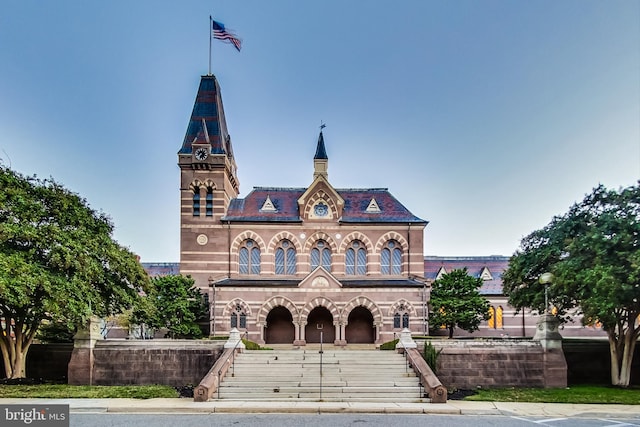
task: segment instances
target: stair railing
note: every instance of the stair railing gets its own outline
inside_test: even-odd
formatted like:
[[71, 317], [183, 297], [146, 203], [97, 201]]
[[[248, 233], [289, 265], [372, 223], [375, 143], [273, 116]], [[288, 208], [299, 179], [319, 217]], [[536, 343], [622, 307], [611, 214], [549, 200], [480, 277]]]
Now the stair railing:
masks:
[[394, 341], [397, 339], [398, 339], [398, 343], [399, 343], [403, 351], [404, 359], [405, 357], [405, 373], [408, 373], [409, 362], [408, 360], [407, 351], [404, 345], [404, 344], [400, 338], [397, 338], [398, 333], [394, 332]]
[[319, 400], [322, 401], [322, 392], [323, 372], [323, 332], [321, 329], [320, 334], [320, 352], [319, 350], [320, 358], [320, 372], [319, 391]]
[[218, 374], [218, 379], [217, 398], [220, 399], [220, 390], [221, 378], [224, 370], [225, 372], [224, 366], [227, 366], [230, 361], [231, 364], [232, 372], [231, 376], [234, 377], [235, 375], [235, 356], [237, 352], [238, 346], [244, 338], [245, 340], [248, 335], [248, 331], [245, 331], [241, 336], [234, 346], [232, 351], [225, 361], [224, 365], [218, 371], [217, 376]]

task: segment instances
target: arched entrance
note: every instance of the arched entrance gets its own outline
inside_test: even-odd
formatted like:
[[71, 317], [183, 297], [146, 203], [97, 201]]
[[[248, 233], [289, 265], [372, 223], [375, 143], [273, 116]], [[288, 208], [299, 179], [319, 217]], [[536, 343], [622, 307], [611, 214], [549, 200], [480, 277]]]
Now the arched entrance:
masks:
[[355, 343], [374, 343], [375, 333], [373, 323], [373, 316], [369, 310], [362, 306], [358, 306], [351, 311], [348, 317], [348, 323], [345, 329], [345, 337], [348, 344]]
[[289, 310], [282, 306], [277, 306], [269, 312], [266, 319], [265, 334], [265, 342], [268, 344], [288, 344], [293, 343], [295, 336], [295, 329], [292, 316]]
[[[309, 314], [307, 318], [307, 324], [305, 327], [305, 337], [307, 343], [320, 343], [320, 332], [323, 331], [323, 343], [334, 343], [335, 339], [335, 328], [333, 324], [333, 317], [330, 311], [326, 307], [318, 306], [313, 309]], [[322, 329], [318, 329], [320, 324]]]

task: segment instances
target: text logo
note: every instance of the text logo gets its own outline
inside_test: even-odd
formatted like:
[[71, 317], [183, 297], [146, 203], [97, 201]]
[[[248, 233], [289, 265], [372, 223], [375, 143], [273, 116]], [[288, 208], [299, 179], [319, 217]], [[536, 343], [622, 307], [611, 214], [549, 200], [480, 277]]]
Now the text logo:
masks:
[[40, 404], [14, 404], [12, 405], [0, 405], [0, 425], [8, 427], [15, 426], [63, 427], [69, 427], [69, 405], [51, 404], [52, 405]]

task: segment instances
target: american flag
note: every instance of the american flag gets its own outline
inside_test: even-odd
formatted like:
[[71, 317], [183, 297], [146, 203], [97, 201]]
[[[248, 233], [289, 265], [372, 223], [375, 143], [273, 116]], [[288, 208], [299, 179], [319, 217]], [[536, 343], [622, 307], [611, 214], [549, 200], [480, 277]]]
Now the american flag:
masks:
[[226, 30], [224, 24], [216, 21], [212, 19], [212, 30], [213, 38], [223, 41], [227, 43], [233, 44], [236, 49], [240, 52], [242, 41], [236, 35], [228, 30]]

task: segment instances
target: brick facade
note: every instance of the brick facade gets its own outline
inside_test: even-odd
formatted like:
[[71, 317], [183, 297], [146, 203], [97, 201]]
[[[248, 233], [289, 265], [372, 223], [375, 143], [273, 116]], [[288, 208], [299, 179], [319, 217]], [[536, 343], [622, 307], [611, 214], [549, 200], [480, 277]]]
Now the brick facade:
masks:
[[[292, 188], [258, 187], [240, 199], [236, 161], [226, 124], [219, 86], [214, 76], [203, 76], [185, 138], [179, 152], [181, 216], [180, 273], [192, 276], [211, 304], [210, 329], [212, 335], [227, 335], [233, 326], [249, 333], [249, 338], [260, 343], [287, 342], [303, 345], [318, 338], [312, 329], [323, 328], [323, 333], [337, 344], [344, 345], [350, 342], [381, 342], [393, 339], [393, 333], [407, 326], [416, 333], [426, 333], [428, 288], [424, 275], [423, 232], [427, 222], [413, 215], [385, 189], [335, 189], [328, 179], [328, 163], [323, 134], [319, 135], [308, 187]], [[330, 252], [330, 262], [325, 262], [324, 251]]]

